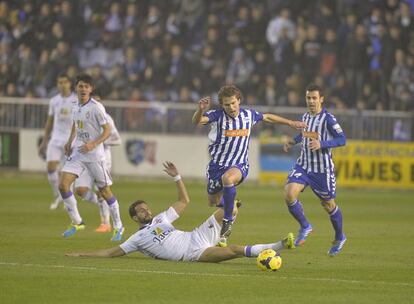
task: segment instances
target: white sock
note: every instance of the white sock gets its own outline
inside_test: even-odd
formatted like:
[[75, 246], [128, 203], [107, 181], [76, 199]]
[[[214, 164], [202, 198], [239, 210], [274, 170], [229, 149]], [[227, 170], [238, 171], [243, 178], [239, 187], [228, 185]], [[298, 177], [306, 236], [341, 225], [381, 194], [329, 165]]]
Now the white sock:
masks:
[[89, 190], [83, 195], [82, 199], [89, 202], [93, 203], [97, 205], [99, 205], [98, 198], [95, 192], [94, 192], [90, 190]]
[[63, 196], [67, 197], [63, 199], [65, 208], [73, 224], [80, 224], [82, 221], [82, 219], [78, 211], [77, 204], [77, 202], [72, 192], [70, 192]]
[[52, 172], [48, 172], [48, 180], [53, 192], [55, 198], [60, 197], [61, 197], [58, 186], [59, 182], [59, 176], [58, 171], [54, 171]]
[[250, 246], [246, 246], [245, 249], [245, 256], [250, 257], [257, 257], [260, 253], [261, 252], [266, 249], [272, 249], [276, 251], [276, 252], [283, 249], [284, 248], [283, 241], [277, 241], [279, 242], [268, 244], [258, 244]]
[[99, 210], [101, 219], [101, 223], [106, 225], [110, 224], [110, 211], [109, 207], [107, 203], [104, 199], [100, 199], [98, 200], [99, 204]]
[[120, 217], [119, 206], [118, 202], [114, 196], [108, 200], [107, 201], [111, 215], [113, 223], [113, 227], [116, 229], [118, 229], [122, 227], [122, 222]]

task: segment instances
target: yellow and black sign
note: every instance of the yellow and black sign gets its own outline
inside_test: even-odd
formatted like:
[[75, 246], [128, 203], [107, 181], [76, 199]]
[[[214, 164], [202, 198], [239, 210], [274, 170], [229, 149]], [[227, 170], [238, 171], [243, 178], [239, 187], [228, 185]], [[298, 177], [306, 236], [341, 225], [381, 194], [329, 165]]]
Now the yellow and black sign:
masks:
[[[387, 188], [410, 189], [414, 190], [414, 143], [400, 143], [376, 141], [360, 141], [348, 140], [346, 146], [332, 149], [338, 186], [340, 187]], [[286, 182], [287, 175], [295, 162], [299, 152], [286, 154], [282, 150], [283, 144], [269, 143], [261, 141], [260, 166], [259, 180], [264, 183], [271, 183], [275, 182], [282, 185]], [[298, 149], [300, 145], [294, 146]]]
[[338, 183], [339, 185], [344, 186], [388, 188], [414, 189], [414, 144], [410, 143], [399, 143], [375, 141], [366, 142], [360, 141], [348, 141], [344, 147], [334, 149], [334, 160]]

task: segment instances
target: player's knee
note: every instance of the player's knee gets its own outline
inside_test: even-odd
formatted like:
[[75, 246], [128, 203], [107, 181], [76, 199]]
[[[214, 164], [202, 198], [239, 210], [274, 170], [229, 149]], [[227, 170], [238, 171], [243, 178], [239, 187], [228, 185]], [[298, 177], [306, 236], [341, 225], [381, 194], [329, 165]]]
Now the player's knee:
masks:
[[82, 197], [87, 193], [89, 189], [85, 187], [79, 187], [75, 189], [76, 193], [78, 196]]
[[48, 173], [52, 173], [56, 171], [57, 169], [57, 164], [56, 164], [53, 162], [48, 162], [47, 165], [47, 171]]
[[329, 213], [333, 211], [335, 209], [336, 205], [335, 201], [321, 201], [321, 204], [324, 209]]
[[294, 192], [287, 188], [285, 188], [284, 198], [287, 205], [291, 205], [292, 204], [296, 201], [297, 197], [297, 196]]
[[60, 192], [62, 193], [66, 193], [70, 191], [70, 185], [64, 180], [60, 180], [59, 183], [58, 187]]
[[104, 199], [108, 199], [112, 197], [113, 195], [110, 188], [107, 185], [106, 187], [100, 188], [99, 191]]
[[238, 178], [236, 174], [232, 174], [227, 172], [222, 177], [222, 181], [223, 185], [227, 186], [228, 185], [235, 185], [239, 183], [239, 182]]

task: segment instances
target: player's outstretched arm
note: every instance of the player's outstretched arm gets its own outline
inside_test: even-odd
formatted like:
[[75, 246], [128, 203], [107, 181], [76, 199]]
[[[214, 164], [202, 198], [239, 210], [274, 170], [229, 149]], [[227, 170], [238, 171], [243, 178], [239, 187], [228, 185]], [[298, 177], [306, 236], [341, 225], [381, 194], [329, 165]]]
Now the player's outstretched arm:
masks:
[[176, 183], [178, 195], [178, 201], [172, 205], [172, 206], [178, 214], [181, 214], [185, 209], [186, 208], [190, 201], [186, 188], [176, 167], [172, 162], [167, 161], [163, 164], [165, 169], [164, 170], [169, 176], [173, 177], [173, 178]]
[[198, 107], [194, 114], [193, 115], [192, 119], [192, 123], [196, 125], [202, 125], [207, 124], [209, 120], [208, 117], [202, 115], [210, 108], [210, 104], [211, 98], [209, 97], [205, 97], [198, 101]]
[[296, 121], [290, 120], [274, 114], [270, 113], [267, 113], [263, 114], [263, 121], [271, 123], [277, 123], [287, 125], [295, 129], [302, 129], [306, 127], [306, 123], [305, 123], [301, 121]]
[[107, 257], [105, 258], [114, 257], [119, 257], [125, 255], [125, 253], [119, 246], [111, 248], [92, 251], [82, 252], [73, 252], [64, 254], [67, 256], [74, 257]]

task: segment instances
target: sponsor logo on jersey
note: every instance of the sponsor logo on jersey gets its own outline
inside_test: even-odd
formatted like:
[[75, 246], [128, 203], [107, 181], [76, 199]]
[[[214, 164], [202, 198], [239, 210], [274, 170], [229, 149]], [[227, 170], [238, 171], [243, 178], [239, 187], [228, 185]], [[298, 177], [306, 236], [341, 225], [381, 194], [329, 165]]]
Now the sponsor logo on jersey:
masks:
[[319, 137], [319, 136], [318, 132], [303, 131], [302, 134], [303, 138], [309, 138], [318, 139]]
[[163, 229], [159, 227], [157, 227], [150, 233], [156, 236], [153, 238], [153, 242], [160, 244], [161, 244], [164, 239], [172, 232], [176, 229], [161, 230]]
[[224, 136], [225, 135], [227, 137], [244, 137], [249, 135], [249, 130], [247, 129], [238, 129], [236, 130], [225, 130]]

